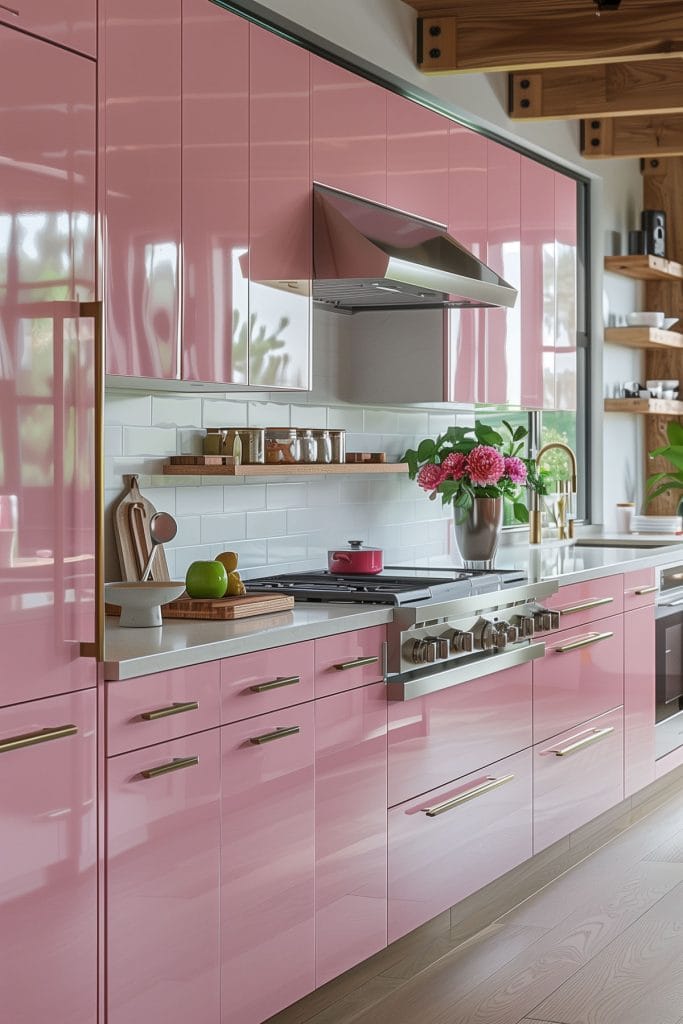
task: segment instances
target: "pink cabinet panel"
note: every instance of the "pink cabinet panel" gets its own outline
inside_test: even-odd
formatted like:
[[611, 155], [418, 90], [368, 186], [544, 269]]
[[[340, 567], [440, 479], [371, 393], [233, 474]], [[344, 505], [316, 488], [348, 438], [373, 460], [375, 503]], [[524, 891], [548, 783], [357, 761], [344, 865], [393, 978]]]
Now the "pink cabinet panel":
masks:
[[382, 204], [386, 204], [387, 188], [386, 174], [387, 94], [385, 89], [314, 54], [311, 58], [312, 130], [312, 169], [314, 181], [358, 195]]
[[0, 112], [3, 159], [0, 163], [0, 636], [0, 706], [95, 685], [93, 663], [80, 658], [79, 642], [94, 639], [94, 453], [95, 449], [93, 320], [80, 318], [77, 303], [95, 298], [95, 67], [90, 60], [0, 25], [0, 92], [13, 98]]
[[575, 180], [557, 172], [555, 178], [556, 273], [555, 286], [556, 315], [555, 402], [554, 409], [576, 409], [577, 343], [577, 184]]
[[[518, 153], [498, 143], [487, 140], [487, 187], [488, 227], [487, 264], [511, 285], [521, 290], [521, 157]], [[490, 403], [518, 405], [521, 400], [521, 302], [519, 297], [513, 309], [491, 309], [486, 311], [486, 401]]]
[[388, 777], [388, 802], [390, 806], [442, 785], [472, 770], [475, 765], [488, 764], [531, 745], [532, 739], [532, 668], [530, 664], [507, 670], [406, 702], [389, 702]]
[[219, 699], [220, 669], [218, 661], [116, 682], [109, 682], [106, 687], [107, 731], [107, 752], [109, 756], [157, 743], [218, 726], [220, 710]]
[[200, 1024], [213, 1024], [220, 1019], [219, 950], [220, 768], [218, 729], [108, 759], [107, 766], [107, 991], [109, 1024], [149, 1024], [152, 1020], [176, 1024], [192, 1020]]
[[179, 319], [179, 272], [181, 228], [181, 0], [101, 0], [100, 10], [105, 58], [102, 63], [104, 167], [104, 255], [107, 304], [107, 371], [112, 374], [169, 379], [178, 377]]
[[388, 888], [389, 896], [388, 941], [392, 942], [532, 856], [532, 805], [531, 750], [526, 750], [412, 801], [396, 806], [389, 811]]
[[623, 616], [617, 615], [599, 622], [590, 627], [568, 630], [555, 634], [546, 641], [546, 655], [533, 664], [533, 727], [534, 743], [541, 741], [624, 703]]
[[655, 723], [656, 701], [655, 656], [655, 610], [652, 605], [624, 613], [624, 762], [625, 796], [629, 796], [655, 779]]
[[225, 659], [220, 664], [221, 686], [221, 723], [226, 724], [311, 700], [314, 694], [314, 642], [305, 642]]
[[94, 57], [97, 52], [97, 0], [62, 0], [58, 4], [51, 0], [14, 0], [9, 5], [0, 5], [0, 22], [44, 38], [60, 45]]
[[534, 853], [538, 852], [623, 800], [623, 709], [619, 708], [533, 747], [534, 769]]
[[562, 630], [594, 622], [622, 611], [624, 607], [624, 593], [623, 576], [615, 575], [560, 587], [559, 591], [543, 601], [544, 606], [560, 612]]
[[555, 186], [556, 175], [553, 170], [529, 158], [521, 157], [521, 268], [523, 285], [520, 297], [521, 327], [523, 342], [521, 354], [522, 366], [522, 403], [526, 408], [553, 409], [555, 404]]
[[387, 822], [386, 799], [387, 769], [387, 707], [384, 682], [315, 701], [315, 782], [316, 862], [315, 885], [316, 929], [316, 985], [320, 986], [386, 946], [387, 908]]
[[623, 578], [624, 590], [624, 612], [654, 604], [657, 593], [657, 585], [655, 571], [652, 567], [626, 573]]
[[[0, 919], [3, 938], [0, 962], [0, 1002], [3, 1019], [14, 1024], [33, 1024], [58, 1018], [70, 1024], [93, 1024], [97, 1019], [97, 828], [96, 801], [96, 693], [92, 690], [28, 703], [0, 711]], [[10, 750], [9, 741], [50, 729], [57, 734], [56, 738]]]
[[389, 206], [447, 225], [449, 217], [449, 120], [417, 103], [392, 93], [387, 93], [387, 202]]
[[183, 288], [182, 377], [189, 380], [243, 384], [247, 382], [249, 200], [249, 21], [204, 0], [182, 0], [182, 75], [183, 143], [182, 148]]
[[249, 352], [249, 384], [258, 386], [306, 390], [310, 385], [311, 280], [312, 270], [312, 200], [310, 154], [310, 93], [309, 52], [257, 26], [250, 25], [250, 166], [249, 323], [247, 333]]
[[315, 697], [325, 696], [377, 681], [383, 678], [383, 647], [386, 637], [385, 627], [379, 626], [330, 636], [315, 641]]
[[222, 831], [221, 902], [222, 984], [224, 1016], [232, 1024], [258, 1024], [315, 988], [314, 829], [314, 715], [312, 702], [224, 727], [220, 730], [222, 762]]

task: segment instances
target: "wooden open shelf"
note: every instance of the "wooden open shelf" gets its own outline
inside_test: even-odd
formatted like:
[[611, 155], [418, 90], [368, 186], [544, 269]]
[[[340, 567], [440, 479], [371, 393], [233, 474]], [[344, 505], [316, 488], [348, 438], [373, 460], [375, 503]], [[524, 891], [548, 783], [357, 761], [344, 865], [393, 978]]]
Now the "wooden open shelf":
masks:
[[611, 256], [605, 258], [605, 270], [640, 280], [683, 280], [683, 264], [650, 255], [634, 255], [632, 256]]
[[361, 475], [384, 474], [407, 474], [408, 466], [404, 463], [369, 463], [359, 464], [347, 463], [345, 464], [295, 464], [285, 465], [277, 464], [226, 466], [187, 466], [166, 464], [163, 469], [164, 475], [205, 477], [209, 476], [232, 477], [281, 477], [347, 474]]
[[652, 328], [642, 327], [620, 327], [606, 329], [604, 335], [604, 342], [639, 349], [651, 350], [674, 349], [683, 349], [683, 333]]
[[622, 398], [620, 399], [606, 399], [604, 405], [606, 411], [632, 413], [652, 415], [683, 416], [683, 401], [678, 400]]

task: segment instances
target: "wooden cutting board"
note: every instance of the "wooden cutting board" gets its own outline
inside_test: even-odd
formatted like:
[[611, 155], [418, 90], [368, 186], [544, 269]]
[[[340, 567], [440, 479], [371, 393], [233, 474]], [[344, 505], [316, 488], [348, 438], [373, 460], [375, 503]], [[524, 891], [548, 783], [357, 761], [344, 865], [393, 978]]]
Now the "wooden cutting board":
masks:
[[[185, 596], [161, 607], [163, 619], [188, 619], [212, 621], [230, 621], [268, 613], [290, 610], [294, 605], [294, 597], [284, 594], [260, 594], [237, 597], [230, 597], [219, 599], [193, 599]], [[106, 607], [107, 614], [118, 615], [121, 609], [108, 603]]]
[[[126, 491], [114, 509], [112, 515], [112, 525], [120, 566], [122, 581], [139, 581], [151, 550], [151, 540], [149, 530], [149, 521], [156, 510], [153, 504], [140, 493], [137, 475], [124, 476]], [[154, 561], [150, 579], [156, 582], [168, 581], [170, 577], [163, 546], [159, 545]]]

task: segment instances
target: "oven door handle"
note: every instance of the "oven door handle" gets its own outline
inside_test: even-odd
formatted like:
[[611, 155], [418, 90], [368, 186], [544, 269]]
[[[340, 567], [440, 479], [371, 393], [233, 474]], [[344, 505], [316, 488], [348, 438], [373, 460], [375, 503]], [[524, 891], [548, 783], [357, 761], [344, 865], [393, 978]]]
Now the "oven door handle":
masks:
[[418, 671], [395, 677], [388, 676], [386, 690], [388, 700], [404, 701], [417, 698], [489, 675], [510, 668], [525, 664], [544, 656], [546, 649], [545, 643], [541, 641], [532, 643], [499, 653], [486, 655], [477, 655], [468, 659], [466, 663], [447, 668], [442, 671], [422, 673]]

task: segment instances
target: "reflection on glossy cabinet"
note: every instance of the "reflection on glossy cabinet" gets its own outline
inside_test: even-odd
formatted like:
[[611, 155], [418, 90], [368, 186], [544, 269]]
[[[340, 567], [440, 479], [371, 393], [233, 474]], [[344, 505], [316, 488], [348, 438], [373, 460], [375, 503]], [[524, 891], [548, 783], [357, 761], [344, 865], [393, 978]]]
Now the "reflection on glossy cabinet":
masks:
[[521, 313], [522, 351], [522, 402], [526, 408], [541, 409], [553, 409], [555, 404], [555, 338], [556, 316], [555, 289], [556, 283], [555, 260], [555, 182], [557, 175], [552, 169], [529, 158], [521, 157], [521, 258], [522, 288], [519, 300]]
[[60, 4], [51, 0], [16, 0], [16, 2], [0, 6], [0, 23], [5, 23], [10, 26], [44, 38], [54, 43], [94, 57], [97, 52], [97, 0], [61, 0]]
[[310, 178], [310, 84], [309, 52], [253, 24], [250, 28], [250, 174], [249, 317], [248, 336], [250, 385], [304, 390], [310, 387], [311, 279], [312, 271], [312, 194]]
[[149, 1024], [153, 1021], [178, 1024], [191, 1020], [201, 1024], [215, 1024], [220, 1014], [219, 949], [220, 768], [218, 729], [110, 758], [107, 763], [107, 995], [109, 1024]]
[[557, 173], [555, 179], [556, 274], [555, 281], [556, 319], [555, 392], [555, 409], [576, 409], [577, 341], [577, 183], [573, 178]]
[[[488, 229], [487, 264], [512, 286], [521, 290], [521, 158], [519, 153], [489, 139], [487, 143], [487, 183]], [[486, 318], [486, 401], [491, 403], [519, 405], [521, 397], [521, 305], [519, 297], [514, 308], [487, 310]]]
[[0, 25], [0, 93], [13, 99], [0, 110], [3, 159], [0, 163], [0, 554], [3, 591], [0, 618], [0, 706], [94, 685], [92, 662], [80, 658], [79, 642], [93, 640], [94, 604], [94, 322], [75, 316], [74, 302], [95, 298], [95, 70], [93, 61]]
[[383, 647], [386, 637], [386, 630], [384, 626], [377, 626], [338, 634], [315, 640], [315, 697], [326, 696], [383, 679]]
[[387, 202], [389, 206], [447, 225], [449, 213], [449, 188], [448, 173], [450, 120], [412, 101], [390, 92], [387, 98]]
[[386, 173], [387, 90], [314, 54], [311, 58], [312, 130], [312, 169], [314, 181], [355, 194], [382, 204], [386, 203], [387, 190]]
[[243, 384], [247, 382], [249, 199], [249, 23], [241, 17], [204, 0], [183, 0], [182, 46], [183, 142], [182, 152], [183, 288], [182, 377], [187, 380]]
[[625, 797], [629, 796], [655, 779], [655, 730], [656, 694], [655, 607], [652, 605], [626, 612], [624, 616], [624, 761]]
[[[97, 1019], [97, 828], [96, 805], [96, 697], [94, 689], [27, 703], [0, 711], [0, 932], [3, 936], [0, 963], [0, 1003], [3, 1019], [12, 1024], [31, 1024], [58, 1019], [71, 1024], [93, 1024]], [[32, 734], [51, 729], [56, 735], [33, 745], [21, 746]]]
[[171, 379], [178, 377], [179, 317], [179, 278], [181, 206], [181, 0], [102, 0], [101, 13], [105, 59], [101, 65], [101, 86], [103, 90], [105, 286], [107, 295], [107, 371], [112, 374]]
[[231, 1024], [258, 1024], [315, 988], [314, 889], [314, 715], [312, 702], [221, 728], [222, 797], [221, 925], [223, 1016]]
[[220, 664], [221, 696], [221, 725], [267, 713], [312, 700], [314, 693], [314, 641], [309, 641], [250, 653], [222, 660]]
[[386, 946], [387, 886], [386, 869], [387, 706], [384, 682], [317, 700], [315, 706], [316, 938], [316, 985], [320, 986]]

